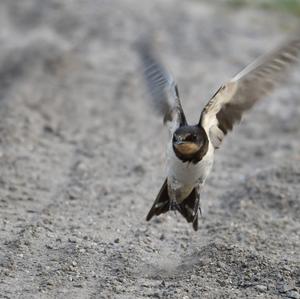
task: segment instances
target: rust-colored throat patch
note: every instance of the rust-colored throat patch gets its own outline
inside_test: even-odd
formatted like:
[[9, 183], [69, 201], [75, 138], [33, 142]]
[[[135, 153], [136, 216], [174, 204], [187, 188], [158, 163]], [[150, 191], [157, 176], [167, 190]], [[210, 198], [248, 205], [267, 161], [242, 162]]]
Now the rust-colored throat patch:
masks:
[[183, 155], [192, 155], [199, 151], [200, 150], [200, 146], [197, 144], [193, 142], [182, 142], [184, 143], [175, 144], [175, 149]]

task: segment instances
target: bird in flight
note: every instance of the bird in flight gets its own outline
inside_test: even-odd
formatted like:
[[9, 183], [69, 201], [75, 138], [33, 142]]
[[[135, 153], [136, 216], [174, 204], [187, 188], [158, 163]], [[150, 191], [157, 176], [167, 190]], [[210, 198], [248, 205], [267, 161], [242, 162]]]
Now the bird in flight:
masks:
[[273, 51], [259, 58], [240, 72], [225, 84], [221, 86], [208, 102], [202, 111], [198, 123], [194, 125], [189, 125], [181, 105], [178, 87], [172, 76], [160, 62], [155, 54], [150, 41], [145, 39], [138, 44], [138, 52], [142, 63], [146, 85], [154, 103], [154, 107], [162, 116], [169, 130], [170, 136], [167, 148], [167, 168], [166, 178], [146, 218], [148, 222], [153, 216], [157, 216], [172, 210], [178, 210], [188, 223], [192, 223], [194, 231], [198, 230], [198, 214], [200, 210], [200, 193], [213, 165], [215, 150], [219, 148], [225, 135], [231, 130], [236, 123], [240, 121], [243, 113], [248, 110], [258, 101], [267, 95], [278, 85], [283, 82], [291, 68], [298, 60], [300, 52], [300, 36], [294, 36]]

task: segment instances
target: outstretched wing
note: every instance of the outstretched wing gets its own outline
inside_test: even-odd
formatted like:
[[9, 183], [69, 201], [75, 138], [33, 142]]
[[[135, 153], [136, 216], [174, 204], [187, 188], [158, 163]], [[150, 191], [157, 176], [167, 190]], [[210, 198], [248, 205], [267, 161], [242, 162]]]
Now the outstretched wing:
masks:
[[168, 126], [171, 133], [173, 133], [178, 127], [186, 124], [186, 119], [180, 102], [177, 85], [171, 75], [166, 70], [163, 66], [155, 56], [152, 48], [149, 42], [143, 41], [138, 44], [138, 50], [143, 66], [144, 72], [144, 76], [148, 90], [153, 100], [154, 107], [164, 118], [164, 123]]
[[232, 129], [234, 124], [240, 121], [243, 113], [254, 105], [257, 101], [261, 99], [273, 90], [275, 86], [285, 81], [288, 72], [294, 64], [298, 61], [300, 52], [300, 35], [287, 42], [276, 50], [258, 59], [248, 66], [227, 83], [221, 87], [203, 109], [199, 123], [206, 131], [209, 135], [212, 142], [215, 148], [219, 147], [225, 135]]

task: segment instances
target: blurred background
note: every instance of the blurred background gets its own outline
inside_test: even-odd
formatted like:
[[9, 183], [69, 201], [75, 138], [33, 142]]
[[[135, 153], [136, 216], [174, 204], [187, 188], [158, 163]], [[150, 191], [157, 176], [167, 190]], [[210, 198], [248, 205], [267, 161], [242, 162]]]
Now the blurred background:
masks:
[[164, 158], [167, 136], [160, 118], [151, 111], [134, 43], [146, 34], [153, 33], [157, 44], [157, 52], [177, 81], [184, 109], [190, 124], [197, 121], [204, 105], [221, 85], [260, 55], [274, 48], [300, 27], [300, 0], [186, 0], [143, 1], [139, 0], [64, 0], [1, 0], [0, 5], [0, 294], [1, 298], [284, 298], [300, 298], [299, 258], [300, 127], [300, 65], [296, 67], [287, 84], [253, 109], [225, 141], [216, 156], [216, 163], [202, 195], [202, 220], [197, 234], [178, 216], [171, 213], [146, 224], [145, 217], [165, 177]]

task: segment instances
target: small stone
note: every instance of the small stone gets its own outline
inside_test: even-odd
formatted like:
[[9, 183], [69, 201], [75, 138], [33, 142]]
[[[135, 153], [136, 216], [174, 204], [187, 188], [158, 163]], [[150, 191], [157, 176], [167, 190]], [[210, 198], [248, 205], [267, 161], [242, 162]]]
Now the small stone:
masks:
[[9, 191], [13, 191], [11, 192], [17, 191], [17, 188], [14, 186], [9, 186]]
[[290, 291], [285, 295], [289, 298], [296, 299], [300, 299], [300, 295], [297, 291], [293, 290], [291, 291]]
[[115, 286], [115, 290], [118, 294], [119, 293], [122, 291], [122, 286], [118, 285]]
[[280, 293], [285, 293], [294, 289], [295, 287], [294, 283], [290, 282], [288, 283], [284, 283], [286, 284], [279, 285], [278, 289]]
[[71, 237], [67, 240], [71, 243], [77, 243], [77, 242], [76, 238], [72, 237]]
[[83, 285], [81, 284], [75, 284], [72, 286], [79, 288], [83, 288]]
[[223, 280], [217, 280], [217, 281], [221, 287], [222, 287], [226, 286], [226, 282]]
[[267, 291], [268, 287], [264, 285], [257, 285], [256, 284], [255, 289], [261, 292], [263, 292]]
[[47, 124], [48, 125], [44, 125], [43, 129], [45, 133], [49, 133], [53, 134], [55, 130], [54, 129], [53, 127]]
[[132, 170], [139, 175], [144, 175], [146, 171], [144, 167], [142, 166], [144, 165], [138, 164], [140, 165], [136, 165]]
[[285, 270], [291, 272], [292, 271], [290, 267], [288, 265], [284, 265], [283, 268]]
[[70, 200], [75, 200], [79, 198], [81, 193], [81, 189], [79, 187], [75, 186], [74, 186], [68, 190], [68, 195]]
[[226, 264], [222, 262], [218, 261], [217, 266], [222, 269], [225, 269], [226, 268]]

